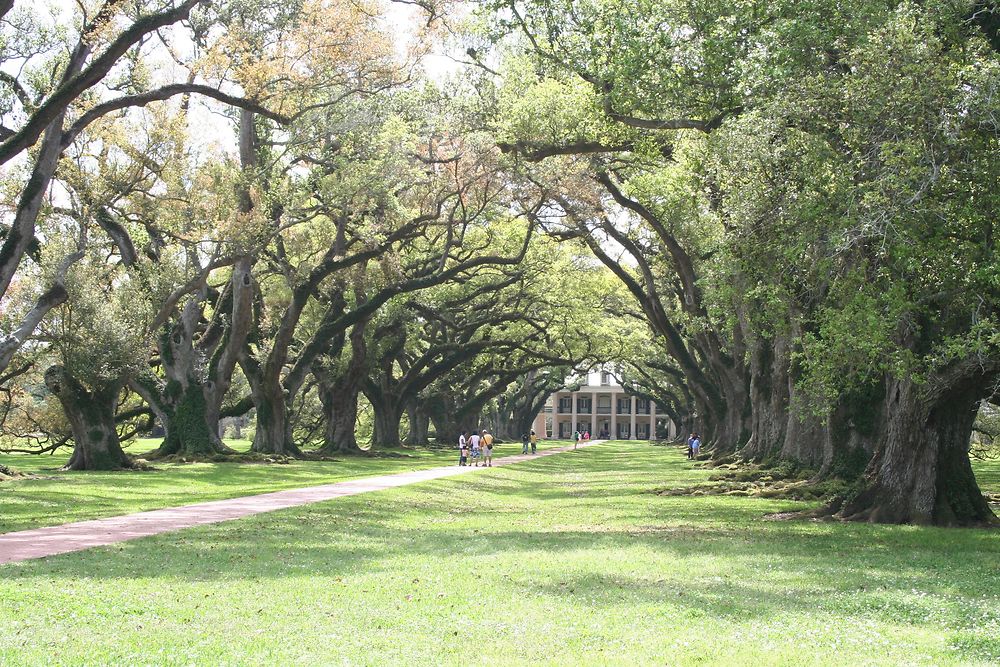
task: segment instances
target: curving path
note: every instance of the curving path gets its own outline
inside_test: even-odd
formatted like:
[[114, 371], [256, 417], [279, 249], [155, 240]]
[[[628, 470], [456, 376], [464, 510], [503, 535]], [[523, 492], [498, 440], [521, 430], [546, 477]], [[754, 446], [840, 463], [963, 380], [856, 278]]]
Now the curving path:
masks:
[[[364, 493], [382, 490], [487, 469], [452, 465], [414, 471], [370, 477], [336, 483], [207, 502], [9, 533], [0, 535], [0, 564], [39, 558], [102, 546], [200, 525], [222, 522], [262, 513]], [[540, 451], [534, 455], [517, 455], [494, 459], [494, 467], [504, 466], [572, 450], [571, 446]], [[599, 439], [580, 444], [580, 448], [605, 442]]]

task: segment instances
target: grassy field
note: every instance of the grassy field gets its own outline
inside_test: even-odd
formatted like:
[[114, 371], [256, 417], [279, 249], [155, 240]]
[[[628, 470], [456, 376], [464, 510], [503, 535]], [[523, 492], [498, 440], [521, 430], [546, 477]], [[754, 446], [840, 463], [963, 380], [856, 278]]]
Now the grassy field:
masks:
[[[709, 472], [692, 467], [676, 449], [612, 443], [585, 450], [465, 476], [323, 503], [39, 561], [0, 566], [1, 664], [423, 664], [476, 665], [539, 664], [984, 665], [1000, 663], [1000, 533], [989, 531], [764, 520], [764, 514], [804, 507], [801, 503], [741, 497], [656, 495], [650, 490], [704, 481]], [[980, 472], [990, 485], [1000, 480], [1000, 465], [987, 465]]]
[[[298, 487], [323, 484], [350, 479], [457, 463], [457, 450], [399, 449], [387, 456], [375, 458], [352, 456], [330, 461], [292, 461], [286, 464], [210, 463], [156, 463], [153, 471], [93, 472], [69, 472], [57, 470], [69, 457], [68, 451], [53, 456], [17, 455], [0, 455], [0, 463], [39, 477], [0, 482], [0, 533], [75, 521]], [[161, 440], [139, 440], [127, 450], [136, 456], [154, 449]], [[497, 445], [494, 458], [521, 453], [521, 443]], [[247, 441], [228, 441], [229, 446], [245, 452], [250, 447]], [[540, 442], [541, 449], [571, 444], [567, 441]]]

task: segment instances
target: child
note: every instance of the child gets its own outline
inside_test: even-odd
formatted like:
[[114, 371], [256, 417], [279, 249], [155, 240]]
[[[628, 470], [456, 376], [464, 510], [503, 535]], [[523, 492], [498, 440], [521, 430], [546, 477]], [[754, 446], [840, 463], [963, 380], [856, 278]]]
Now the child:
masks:
[[692, 454], [692, 458], [696, 460], [699, 455], [700, 451], [701, 440], [699, 434], [694, 434], [694, 439], [691, 444]]
[[468, 446], [467, 442], [466, 431], [462, 431], [459, 440], [459, 447], [460, 453], [459, 466], [468, 466]]

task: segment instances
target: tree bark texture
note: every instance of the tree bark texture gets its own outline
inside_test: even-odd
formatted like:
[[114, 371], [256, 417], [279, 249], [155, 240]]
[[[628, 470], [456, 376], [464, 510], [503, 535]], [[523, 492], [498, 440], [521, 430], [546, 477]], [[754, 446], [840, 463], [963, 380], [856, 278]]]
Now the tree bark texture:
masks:
[[352, 387], [341, 382], [330, 385], [321, 385], [320, 394], [326, 416], [324, 431], [324, 443], [319, 452], [326, 454], [350, 454], [363, 452], [357, 442], [356, 435], [358, 400], [360, 389], [356, 384]]
[[409, 423], [409, 429], [405, 444], [410, 445], [425, 445], [429, 443], [429, 430], [430, 420], [429, 416], [421, 404], [419, 398], [410, 402], [406, 409]]
[[906, 523], [967, 526], [994, 523], [996, 518], [979, 488], [971, 467], [968, 452], [972, 428], [982, 392], [976, 381], [955, 383], [954, 389], [940, 394], [932, 390], [934, 379], [920, 385], [909, 379], [888, 379], [886, 385], [886, 408], [883, 428], [875, 454], [867, 468], [864, 490], [840, 509], [840, 516], [847, 519], [886, 523]]
[[68, 374], [62, 366], [54, 365], [47, 369], [44, 376], [45, 385], [58, 399], [70, 423], [75, 447], [70, 459], [65, 468], [71, 470], [110, 470], [134, 468], [135, 464], [122, 450], [116, 427], [115, 414], [117, 399], [123, 384], [117, 380], [90, 390]]
[[294, 444], [288, 414], [286, 398], [280, 383], [262, 382], [250, 379], [251, 392], [256, 410], [256, 429], [251, 451], [258, 453], [297, 457], [302, 457], [302, 451]]
[[376, 448], [390, 448], [399, 447], [401, 443], [400, 428], [402, 409], [398, 403], [386, 397], [381, 398], [369, 396], [369, 400], [372, 406], [374, 415], [374, 426], [373, 443]]

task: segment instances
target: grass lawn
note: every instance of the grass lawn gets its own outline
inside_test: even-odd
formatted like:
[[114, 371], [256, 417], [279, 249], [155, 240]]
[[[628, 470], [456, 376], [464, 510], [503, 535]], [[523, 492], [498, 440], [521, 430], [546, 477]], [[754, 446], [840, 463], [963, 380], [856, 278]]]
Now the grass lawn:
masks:
[[[359, 664], [423, 664], [476, 665], [538, 664], [983, 665], [1000, 663], [1000, 532], [765, 520], [763, 514], [805, 507], [803, 503], [727, 496], [658, 496], [648, 491], [703, 481], [709, 472], [691, 466], [677, 449], [611, 442], [580, 451], [480, 473], [332, 501], [38, 561], [0, 566], [1, 664]], [[982, 472], [997, 482], [1000, 470], [991, 463]]]
[[[350, 456], [331, 461], [293, 461], [287, 464], [209, 463], [155, 463], [154, 471], [90, 472], [70, 472], [57, 470], [69, 457], [69, 449], [54, 455], [0, 455], [0, 463], [42, 478], [0, 482], [0, 533], [205, 501], [227, 498], [451, 464], [457, 462], [457, 451], [434, 449], [399, 449], [388, 457]], [[159, 446], [160, 439], [145, 439], [134, 443], [127, 451], [139, 455]], [[507, 443], [495, 447], [495, 458], [521, 453], [521, 443]], [[541, 450], [572, 443], [566, 441], [540, 441]], [[241, 451], [249, 450], [248, 441], [226, 441], [230, 446]]]

